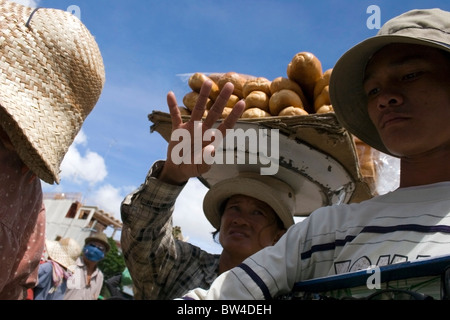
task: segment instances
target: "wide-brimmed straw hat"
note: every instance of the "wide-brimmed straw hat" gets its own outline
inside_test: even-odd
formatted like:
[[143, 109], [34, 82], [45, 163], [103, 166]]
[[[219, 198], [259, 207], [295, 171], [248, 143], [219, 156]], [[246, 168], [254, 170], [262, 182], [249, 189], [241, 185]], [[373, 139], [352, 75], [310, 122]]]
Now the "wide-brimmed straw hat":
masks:
[[54, 261], [58, 263], [73, 273], [76, 266], [76, 260], [80, 255], [82, 250], [80, 246], [77, 241], [71, 238], [64, 238], [59, 241], [46, 240], [46, 250], [49, 258]]
[[33, 9], [7, 0], [0, 0], [0, 125], [7, 134], [23, 162], [41, 179], [50, 184], [59, 183], [60, 164], [79, 131], [84, 121], [99, 99], [105, 80], [105, 73], [102, 57], [95, 39], [78, 18], [66, 11], [46, 8]]
[[369, 116], [367, 110], [367, 98], [363, 88], [363, 80], [366, 66], [372, 55], [388, 44], [399, 43], [421, 45], [441, 49], [450, 53], [450, 12], [435, 8], [433, 9], [422, 9], [412, 10], [398, 16], [386, 22], [376, 35], [358, 44], [346, 52], [338, 61], [333, 69], [330, 81], [330, 98], [337, 117], [340, 123], [353, 134], [372, 147], [387, 154], [392, 154], [387, 150]]
[[98, 232], [90, 236], [85, 239], [85, 244], [87, 244], [90, 242], [95, 241], [103, 243], [103, 246], [104, 244], [106, 250], [105, 253], [107, 253], [110, 249], [110, 245], [108, 241], [107, 236], [102, 232]]
[[293, 213], [295, 213], [295, 192], [287, 183], [269, 175], [264, 175], [254, 172], [241, 172], [235, 177], [218, 182], [209, 189], [204, 198], [203, 204], [203, 208], [205, 215], [214, 228], [219, 229], [223, 203], [229, 198], [234, 195], [242, 195], [249, 196], [264, 202], [272, 208], [281, 220], [286, 229], [294, 224]]

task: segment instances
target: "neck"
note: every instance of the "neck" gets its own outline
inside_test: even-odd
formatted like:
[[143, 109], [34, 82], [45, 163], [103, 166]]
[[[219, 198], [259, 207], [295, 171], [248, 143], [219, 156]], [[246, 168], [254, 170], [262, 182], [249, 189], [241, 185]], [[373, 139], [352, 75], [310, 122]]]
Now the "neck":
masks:
[[220, 256], [219, 263], [219, 274], [220, 274], [233, 268], [239, 265], [246, 258], [238, 257], [234, 256], [236, 255], [231, 255], [230, 253], [225, 250], [223, 250]]
[[89, 260], [85, 258], [83, 259], [87, 269], [88, 273], [88, 274], [92, 274], [96, 269], [97, 267], [97, 263]]
[[424, 185], [447, 181], [450, 181], [450, 166], [448, 162], [450, 155], [450, 150], [443, 151], [416, 157], [406, 158], [402, 158], [400, 164], [401, 168], [400, 181], [400, 188], [415, 186]]

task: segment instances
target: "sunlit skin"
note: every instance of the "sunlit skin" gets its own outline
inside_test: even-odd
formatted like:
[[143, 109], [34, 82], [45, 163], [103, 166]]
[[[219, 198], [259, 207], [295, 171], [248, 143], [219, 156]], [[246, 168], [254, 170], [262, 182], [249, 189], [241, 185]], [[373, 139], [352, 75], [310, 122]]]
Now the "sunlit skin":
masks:
[[240, 195], [234, 195], [227, 202], [222, 216], [219, 237], [219, 241], [223, 248], [220, 259], [219, 273], [221, 273], [241, 263], [244, 259], [263, 248], [275, 244], [285, 232], [285, 229], [280, 229], [277, 220], [277, 216], [273, 209], [266, 203], [251, 197]]
[[450, 154], [450, 59], [440, 50], [424, 46], [405, 44], [393, 44], [383, 48], [374, 55], [366, 69], [364, 88], [368, 98], [368, 113], [387, 149], [401, 158], [401, 168], [400, 187], [423, 185], [450, 180], [450, 168], [449, 164]]

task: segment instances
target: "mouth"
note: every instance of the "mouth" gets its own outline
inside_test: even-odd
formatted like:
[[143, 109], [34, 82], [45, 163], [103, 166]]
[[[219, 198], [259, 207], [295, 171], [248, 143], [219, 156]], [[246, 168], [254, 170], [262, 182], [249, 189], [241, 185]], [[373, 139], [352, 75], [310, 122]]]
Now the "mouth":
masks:
[[248, 237], [247, 234], [241, 231], [237, 230], [232, 230], [228, 233], [230, 236], [241, 237]]
[[396, 114], [387, 114], [381, 118], [381, 125], [380, 127], [384, 129], [385, 128], [390, 126], [404, 121], [408, 119], [407, 117]]

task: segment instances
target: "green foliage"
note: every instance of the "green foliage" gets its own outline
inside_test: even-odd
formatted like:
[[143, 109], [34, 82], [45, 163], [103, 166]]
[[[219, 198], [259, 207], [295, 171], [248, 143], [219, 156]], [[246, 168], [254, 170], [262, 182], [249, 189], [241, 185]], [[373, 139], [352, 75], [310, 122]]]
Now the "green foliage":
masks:
[[111, 248], [104, 259], [98, 263], [99, 269], [103, 272], [105, 280], [124, 271], [126, 266], [123, 254], [119, 251], [115, 240], [111, 238], [107, 238]]

